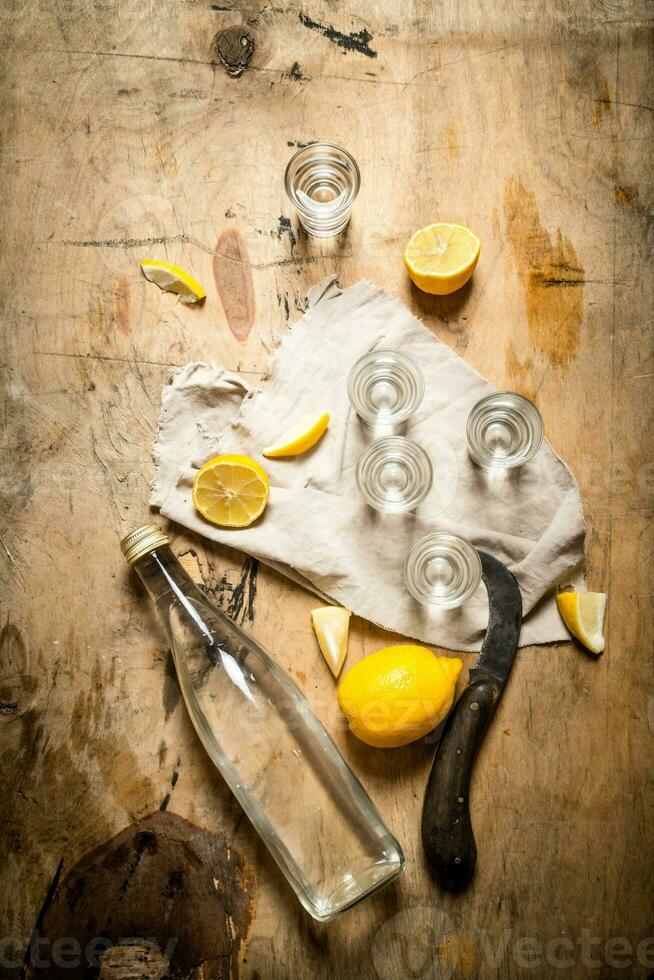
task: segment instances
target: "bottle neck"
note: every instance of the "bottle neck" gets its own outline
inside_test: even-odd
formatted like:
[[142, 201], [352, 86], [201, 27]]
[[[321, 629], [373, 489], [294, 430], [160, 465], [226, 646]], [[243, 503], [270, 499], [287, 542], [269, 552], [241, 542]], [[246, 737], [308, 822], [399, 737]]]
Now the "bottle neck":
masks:
[[165, 596], [175, 597], [180, 599], [189, 594], [195, 595], [200, 594], [195, 584], [173, 553], [169, 545], [161, 545], [135, 561], [133, 567], [153, 600], [158, 604]]

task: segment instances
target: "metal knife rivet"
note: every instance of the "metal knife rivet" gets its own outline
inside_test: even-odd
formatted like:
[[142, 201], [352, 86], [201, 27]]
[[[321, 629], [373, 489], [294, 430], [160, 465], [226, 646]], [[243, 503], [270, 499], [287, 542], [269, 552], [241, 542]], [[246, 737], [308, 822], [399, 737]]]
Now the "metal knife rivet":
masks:
[[456, 754], [459, 755], [460, 755], [462, 751], [459, 747], [456, 751]]
[[456, 864], [460, 864], [461, 862], [461, 858], [459, 857], [455, 857], [454, 862]]
[[470, 710], [473, 711], [478, 711], [479, 709], [479, 703], [477, 702], [472, 702], [470, 705]]
[[461, 803], [465, 802], [464, 801], [464, 797], [463, 796], [459, 796], [458, 798], [458, 802]]

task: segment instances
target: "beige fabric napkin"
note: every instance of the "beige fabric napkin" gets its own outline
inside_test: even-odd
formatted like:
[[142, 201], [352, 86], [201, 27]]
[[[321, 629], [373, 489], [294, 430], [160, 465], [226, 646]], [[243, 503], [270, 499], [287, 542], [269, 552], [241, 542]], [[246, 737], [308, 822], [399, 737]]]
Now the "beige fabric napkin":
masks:
[[[520, 645], [567, 639], [551, 594], [558, 582], [574, 580], [583, 589], [584, 525], [578, 488], [568, 469], [546, 442], [532, 462], [493, 480], [469, 460], [464, 430], [470, 408], [493, 388], [461, 358], [432, 335], [395, 296], [364, 280], [342, 291], [332, 278], [322, 282], [309, 293], [309, 309], [284, 337], [259, 391], [251, 392], [244, 380], [213, 363], [186, 364], [163, 392], [160, 422], [154, 453], [157, 470], [151, 502], [165, 516], [213, 540], [241, 549], [377, 624], [415, 639], [456, 650], [478, 651], [487, 625], [487, 599], [484, 587], [465, 606], [453, 611], [432, 611], [415, 602], [404, 586], [403, 565], [413, 542], [433, 529], [451, 529], [506, 562], [521, 586], [525, 616]], [[426, 378], [426, 397], [405, 432], [427, 450], [434, 467], [434, 486], [425, 501], [410, 515], [383, 515], [369, 508], [360, 498], [354, 479], [355, 464], [370, 438], [349, 404], [346, 387], [348, 371], [358, 357], [377, 346], [402, 349], [418, 361]], [[204, 521], [193, 508], [190, 491], [195, 468], [217, 453], [236, 451], [260, 458], [261, 448], [272, 443], [298, 416], [323, 409], [332, 413], [328, 433], [310, 453], [289, 460], [262, 460], [271, 480], [270, 500], [263, 518], [249, 529], [223, 530]]]

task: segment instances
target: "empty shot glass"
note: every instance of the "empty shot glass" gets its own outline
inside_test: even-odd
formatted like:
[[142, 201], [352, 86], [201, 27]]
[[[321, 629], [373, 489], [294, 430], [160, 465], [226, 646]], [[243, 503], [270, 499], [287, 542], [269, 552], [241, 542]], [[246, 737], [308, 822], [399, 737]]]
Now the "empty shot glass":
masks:
[[481, 580], [482, 567], [478, 552], [467, 540], [455, 534], [438, 530], [423, 537], [411, 549], [405, 565], [405, 581], [408, 589], [414, 598], [424, 605], [450, 609], [460, 606], [476, 592]]
[[542, 417], [535, 405], [526, 398], [514, 392], [499, 392], [489, 394], [476, 403], [469, 415], [467, 422], [467, 443], [469, 453], [474, 462], [486, 469], [519, 467], [533, 457], [541, 446], [544, 434]]
[[403, 513], [414, 509], [426, 496], [432, 485], [433, 473], [431, 463], [425, 451], [413, 441], [401, 436], [388, 436], [372, 442], [358, 460], [355, 475], [359, 491], [368, 504], [380, 512]]
[[425, 388], [424, 378], [417, 364], [408, 356], [396, 350], [380, 349], [368, 352], [356, 361], [348, 375], [348, 396], [353, 408], [364, 422], [371, 426], [400, 424], [412, 416], [421, 404]]
[[300, 222], [308, 234], [321, 238], [333, 237], [343, 231], [348, 223], [354, 202], [360, 188], [360, 173], [356, 161], [346, 150], [334, 144], [326, 142], [317, 142], [298, 150], [288, 163], [285, 174], [285, 189], [297, 212]]

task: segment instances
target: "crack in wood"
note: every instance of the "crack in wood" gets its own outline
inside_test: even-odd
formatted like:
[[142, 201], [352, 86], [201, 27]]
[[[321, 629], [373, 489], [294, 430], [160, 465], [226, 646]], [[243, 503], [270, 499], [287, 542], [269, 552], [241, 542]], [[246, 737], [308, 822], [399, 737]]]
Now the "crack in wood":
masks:
[[[387, 86], [403, 88], [413, 84], [414, 79], [420, 75], [435, 71], [439, 71], [447, 65], [430, 68], [409, 79], [382, 79], [376, 76], [370, 76], [368, 72], [361, 76], [348, 76], [340, 74], [332, 74], [312, 75], [310, 80], [351, 82], [372, 85]], [[175, 61], [179, 59], [162, 56], [88, 50], [46, 49], [38, 49], [34, 54], [47, 54], [80, 56], [133, 58], [157, 61]], [[249, 73], [258, 73], [277, 76], [281, 78], [287, 77], [287, 69], [260, 66], [249, 64]], [[198, 60], [189, 63], [215, 68], [215, 62], [206, 62]], [[432, 87], [441, 84], [439, 80], [427, 83], [426, 87]]]
[[[196, 239], [182, 233], [174, 236], [162, 236], [148, 239], [126, 238], [122, 239], [86, 240], [60, 240], [50, 241], [42, 244], [86, 248], [132, 248], [155, 244], [183, 243], [192, 245], [213, 256], [215, 250]], [[295, 257], [267, 262], [255, 263], [244, 261], [233, 256], [225, 255], [220, 258], [237, 265], [248, 267], [254, 270], [264, 270], [289, 266], [301, 266], [314, 263], [350, 259], [354, 257], [352, 252], [344, 253], [335, 256], [319, 255], [311, 256]]]
[[46, 915], [54, 900], [59, 883], [64, 862], [61, 858], [50, 882], [40, 909], [37, 915], [35, 923], [24, 957], [20, 975], [21, 979], [27, 978], [33, 952], [36, 945], [41, 934]]
[[[140, 365], [145, 365], [158, 366], [176, 369], [186, 365], [173, 362], [165, 362], [143, 359], [125, 358], [103, 355], [87, 353], [88, 354], [64, 352], [31, 350], [30, 354], [37, 356], [60, 357], [65, 358], [126, 364], [136, 367]], [[264, 371], [256, 371], [245, 369], [238, 366], [225, 369], [230, 371], [258, 376], [262, 375]]]

